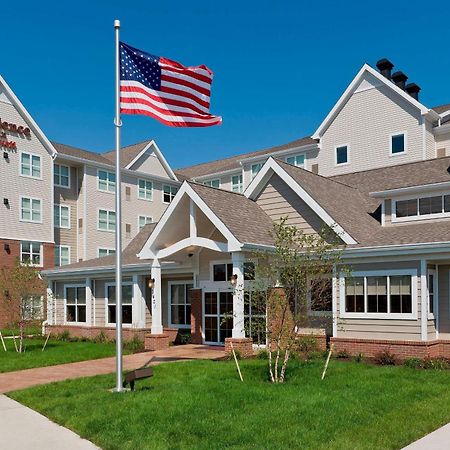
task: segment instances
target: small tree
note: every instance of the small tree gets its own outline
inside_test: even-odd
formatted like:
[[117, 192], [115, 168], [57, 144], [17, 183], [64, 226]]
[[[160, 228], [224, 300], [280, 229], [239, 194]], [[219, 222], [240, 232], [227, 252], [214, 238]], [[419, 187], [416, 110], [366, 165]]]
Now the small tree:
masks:
[[[0, 296], [3, 300], [3, 307], [7, 317], [9, 326], [19, 329], [19, 345], [16, 344], [15, 336], [13, 337], [17, 352], [23, 352], [24, 348], [23, 341], [25, 332], [25, 328], [28, 321], [35, 318], [35, 310], [36, 306], [34, 303], [37, 298], [41, 299], [43, 293], [45, 288], [45, 283], [41, 280], [37, 269], [28, 264], [17, 261], [15, 265], [11, 267], [4, 267], [0, 268]], [[41, 309], [44, 305], [40, 303]]]
[[[287, 364], [292, 352], [299, 344], [299, 330], [311, 326], [313, 319], [315, 327], [320, 324], [321, 318], [311, 314], [312, 311], [331, 310], [331, 298], [332, 274], [336, 267], [342, 264], [341, 260], [344, 244], [337, 234], [331, 228], [324, 228], [319, 234], [306, 234], [299, 228], [287, 224], [285, 218], [274, 224], [273, 233], [275, 250], [256, 254], [257, 261], [255, 280], [251, 297], [258, 303], [264, 302], [267, 316], [267, 320], [261, 323], [264, 328], [264, 334], [267, 340], [269, 360], [269, 373], [272, 383], [284, 383]], [[252, 335], [258, 332], [252, 329]]]

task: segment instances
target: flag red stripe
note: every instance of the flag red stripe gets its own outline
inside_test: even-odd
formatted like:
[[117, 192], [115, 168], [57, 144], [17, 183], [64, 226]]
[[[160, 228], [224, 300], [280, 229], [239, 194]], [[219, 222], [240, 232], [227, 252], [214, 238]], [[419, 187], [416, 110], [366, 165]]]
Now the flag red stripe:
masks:
[[185, 80], [167, 75], [163, 73], [161, 75], [161, 80], [187, 87], [209, 97], [210, 95], [210, 89], [203, 88], [197, 85], [186, 80]]
[[124, 92], [135, 92], [140, 93], [148, 97], [150, 100], [158, 102], [162, 104], [169, 105], [178, 106], [188, 108], [197, 113], [205, 115], [206, 111], [201, 109], [190, 103], [184, 101], [166, 98], [159, 97], [148, 92], [144, 89], [139, 87], [125, 86], [121, 86], [120, 90]]
[[161, 64], [160, 65], [162, 70], [167, 72], [171, 72], [182, 75], [185, 75], [197, 80], [200, 81], [210, 84], [212, 83], [212, 77], [209, 77], [193, 71], [186, 69], [181, 69]]
[[159, 58], [160, 65], [169, 67], [175, 69], [184, 70], [192, 72], [199, 74], [203, 74], [203, 76], [211, 78], [213, 77], [213, 73], [208, 67], [204, 65], [196, 66], [185, 66], [177, 62], [164, 57]]
[[206, 108], [209, 109], [210, 104], [209, 101], [206, 101], [201, 99], [197, 96], [189, 92], [182, 90], [166, 86], [161, 86], [161, 92], [164, 92], [186, 97], [195, 101]]

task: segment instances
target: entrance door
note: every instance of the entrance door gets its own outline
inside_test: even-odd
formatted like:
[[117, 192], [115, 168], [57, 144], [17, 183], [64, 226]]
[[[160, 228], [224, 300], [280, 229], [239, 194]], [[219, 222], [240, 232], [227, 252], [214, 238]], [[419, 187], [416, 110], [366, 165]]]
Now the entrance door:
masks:
[[224, 291], [210, 291], [204, 293], [204, 323], [205, 343], [214, 344], [224, 344], [226, 338], [232, 336], [233, 320], [233, 296], [232, 292]]

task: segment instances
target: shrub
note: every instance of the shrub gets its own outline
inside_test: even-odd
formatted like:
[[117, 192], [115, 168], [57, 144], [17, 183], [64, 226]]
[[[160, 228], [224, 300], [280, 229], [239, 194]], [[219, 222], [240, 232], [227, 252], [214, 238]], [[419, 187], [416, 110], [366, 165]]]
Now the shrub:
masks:
[[354, 361], [357, 363], [365, 362], [364, 361], [365, 358], [363, 353], [361, 352], [357, 353], [354, 357]]
[[69, 341], [70, 335], [70, 334], [68, 330], [64, 330], [56, 335], [56, 340], [61, 341]]
[[450, 368], [450, 365], [448, 361], [444, 358], [432, 358], [428, 357], [423, 360], [422, 365], [423, 369], [442, 370], [446, 370]]
[[342, 359], [346, 359], [350, 357], [350, 355], [346, 349], [342, 349], [344, 350], [339, 351], [336, 355], [337, 358]]
[[268, 351], [264, 349], [260, 349], [262, 350], [259, 350], [256, 356], [257, 359], [266, 360], [268, 359]]
[[125, 341], [124, 342], [123, 346], [125, 350], [135, 353], [144, 350], [144, 343], [137, 334], [134, 334], [133, 338], [131, 340]]
[[93, 342], [98, 343], [104, 343], [108, 342], [108, 338], [104, 331], [101, 331], [95, 338], [94, 336]]
[[191, 334], [190, 330], [179, 330], [177, 336], [175, 340], [175, 344], [178, 345], [182, 345], [189, 344], [191, 341]]
[[304, 353], [309, 353], [317, 350], [317, 342], [316, 338], [307, 336], [303, 336], [298, 339], [298, 343], [297, 348], [298, 351]]
[[396, 357], [387, 349], [375, 355], [375, 361], [377, 364], [384, 365], [395, 365], [396, 363]]
[[423, 361], [419, 358], [412, 357], [410, 358], [405, 359], [404, 364], [403, 362], [404, 366], [415, 369], [423, 368]]

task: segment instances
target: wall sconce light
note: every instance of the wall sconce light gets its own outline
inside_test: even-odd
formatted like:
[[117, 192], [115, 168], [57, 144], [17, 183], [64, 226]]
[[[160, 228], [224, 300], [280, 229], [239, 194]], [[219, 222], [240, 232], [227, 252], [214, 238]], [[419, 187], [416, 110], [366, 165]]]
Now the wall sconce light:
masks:
[[237, 284], [238, 276], [239, 275], [233, 274], [230, 278], [230, 282], [234, 287]]
[[5, 243], [4, 246], [4, 250], [9, 254], [11, 250], [10, 249], [10, 245], [7, 243]]
[[155, 285], [155, 280], [154, 278], [150, 278], [148, 282], [148, 287], [151, 289], [153, 289]]
[[3, 152], [3, 156], [5, 160], [9, 159], [9, 155], [8, 152]]
[[8, 198], [4, 198], [3, 201], [4, 205], [8, 206], [9, 205], [9, 201]]

